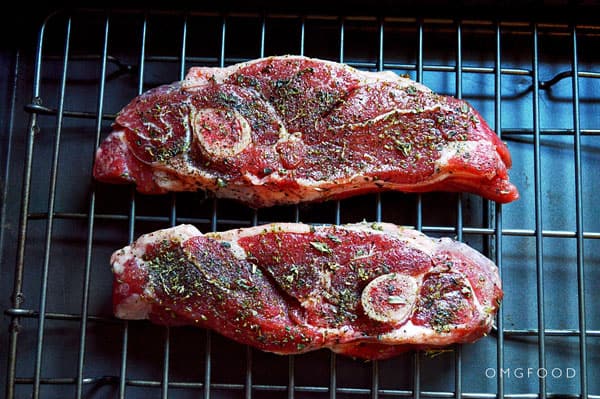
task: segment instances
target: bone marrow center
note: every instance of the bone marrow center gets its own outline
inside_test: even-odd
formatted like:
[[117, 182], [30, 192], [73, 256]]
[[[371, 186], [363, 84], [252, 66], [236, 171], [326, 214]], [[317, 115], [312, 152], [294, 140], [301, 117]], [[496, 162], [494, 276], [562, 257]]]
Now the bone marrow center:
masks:
[[396, 324], [405, 322], [411, 315], [417, 299], [418, 283], [414, 277], [396, 273], [390, 273], [378, 277], [371, 281], [364, 289], [361, 296], [361, 303], [365, 313], [370, 319], [384, 323], [391, 323]]
[[193, 131], [197, 144], [202, 152], [208, 157], [220, 159], [236, 155], [245, 149], [251, 142], [251, 129], [246, 119], [241, 115], [235, 111], [211, 108], [204, 108], [196, 111], [193, 117]]

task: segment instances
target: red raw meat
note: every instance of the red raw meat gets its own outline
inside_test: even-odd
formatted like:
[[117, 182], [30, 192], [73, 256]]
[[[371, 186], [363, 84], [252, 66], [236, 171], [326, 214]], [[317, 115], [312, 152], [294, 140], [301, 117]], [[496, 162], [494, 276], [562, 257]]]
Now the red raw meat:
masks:
[[282, 223], [202, 235], [194, 226], [184, 225], [144, 235], [131, 245], [115, 252], [111, 259], [114, 276], [113, 300], [115, 316], [125, 319], [147, 319], [163, 325], [194, 325], [214, 330], [231, 339], [263, 350], [280, 354], [302, 353], [326, 347], [348, 356], [369, 359], [387, 358], [411, 349], [439, 348], [454, 343], [473, 342], [489, 332], [503, 294], [497, 268], [490, 260], [465, 244], [447, 238], [432, 239], [416, 231], [385, 223], [313, 226], [302, 224]]
[[98, 149], [94, 170], [95, 179], [112, 183], [135, 183], [141, 193], [207, 190], [222, 198], [234, 198], [253, 207], [261, 207], [342, 198], [357, 194], [388, 190], [409, 192], [446, 191], [469, 191], [502, 203], [518, 199], [518, 190], [509, 182], [507, 170], [512, 165], [509, 151], [478, 113], [465, 101], [435, 94], [422, 85], [390, 72], [363, 72], [342, 64], [296, 56], [284, 56], [261, 59], [224, 68], [191, 68], [185, 80], [153, 89], [137, 97], [119, 113], [111, 134]]

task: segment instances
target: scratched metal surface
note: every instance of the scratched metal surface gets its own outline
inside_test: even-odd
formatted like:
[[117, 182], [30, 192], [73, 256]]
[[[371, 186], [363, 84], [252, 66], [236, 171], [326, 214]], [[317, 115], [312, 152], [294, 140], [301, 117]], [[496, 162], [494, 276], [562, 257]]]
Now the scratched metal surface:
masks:
[[[1, 301], [5, 314], [1, 331], [3, 362], [1, 380], [7, 387], [7, 398], [216, 397], [305, 398], [394, 397], [550, 397], [559, 395], [600, 397], [600, 257], [600, 218], [595, 207], [600, 185], [600, 108], [599, 27], [501, 22], [482, 20], [379, 19], [368, 15], [358, 18], [252, 14], [114, 13], [86, 12], [51, 15], [41, 27], [38, 57], [22, 60], [12, 132], [7, 125], [2, 141], [9, 155], [4, 183], [9, 188], [4, 206]], [[299, 54], [346, 62], [365, 70], [387, 69], [412, 76], [439, 93], [460, 96], [471, 102], [507, 142], [513, 157], [512, 179], [522, 193], [520, 201], [500, 207], [473, 195], [444, 193], [367, 195], [338, 202], [266, 209], [256, 212], [230, 201], [215, 201], [201, 193], [154, 196], [135, 195], [130, 187], [95, 184], [90, 179], [95, 146], [108, 134], [113, 115], [140, 91], [179, 79], [193, 65], [226, 65], [266, 55]], [[478, 249], [501, 265], [505, 297], [494, 333], [472, 345], [457, 346], [435, 357], [416, 352], [374, 363], [353, 360], [322, 351], [286, 358], [253, 350], [201, 329], [156, 327], [146, 322], [125, 323], [111, 318], [111, 277], [108, 260], [111, 253], [142, 233], [189, 221], [205, 232], [274, 221], [301, 221], [309, 223], [346, 223], [365, 219], [386, 221], [421, 228], [431, 236], [453, 235]], [[580, 79], [572, 79], [574, 67]]]

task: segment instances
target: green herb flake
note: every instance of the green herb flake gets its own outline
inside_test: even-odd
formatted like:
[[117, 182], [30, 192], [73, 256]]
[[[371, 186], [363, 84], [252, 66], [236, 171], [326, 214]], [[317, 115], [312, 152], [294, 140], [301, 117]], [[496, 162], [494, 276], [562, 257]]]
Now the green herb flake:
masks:
[[389, 304], [406, 304], [406, 299], [400, 296], [389, 296], [387, 301], [388, 301]]
[[434, 358], [443, 354], [453, 352], [453, 350], [451, 349], [430, 349], [432, 350], [427, 350], [424, 352], [426, 357], [430, 358]]
[[335, 262], [328, 262], [327, 265], [330, 271], [334, 272], [339, 269], [342, 268], [340, 267], [342, 266]]
[[377, 223], [372, 223], [371, 228], [374, 230], [383, 231], [383, 226], [381, 224]]
[[223, 188], [227, 186], [227, 181], [221, 178], [217, 178], [216, 183], [219, 188]]
[[240, 278], [236, 280], [236, 284], [241, 288], [248, 290], [249, 290], [253, 287], [252, 286], [248, 280], [241, 278]]
[[335, 243], [339, 243], [338, 244], [342, 243], [342, 240], [338, 237], [332, 234], [328, 234], [327, 237], [329, 239]]
[[402, 153], [405, 157], [409, 156], [412, 149], [412, 147], [411, 143], [404, 142], [398, 141], [400, 140], [395, 140], [396, 142], [396, 149], [402, 152]]
[[358, 277], [361, 281], [365, 281], [369, 279], [370, 277], [368, 271], [362, 268], [361, 268], [359, 269], [358, 270]]
[[332, 251], [328, 246], [326, 243], [320, 242], [310, 242], [311, 246], [323, 253], [330, 254], [332, 253]]

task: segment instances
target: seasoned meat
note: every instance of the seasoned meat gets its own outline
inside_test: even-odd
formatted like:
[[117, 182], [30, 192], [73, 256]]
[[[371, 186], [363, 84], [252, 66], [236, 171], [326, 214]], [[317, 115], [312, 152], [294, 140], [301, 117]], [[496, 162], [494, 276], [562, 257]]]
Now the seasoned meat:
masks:
[[135, 183], [141, 193], [207, 190], [219, 197], [236, 199], [253, 207], [259, 207], [342, 198], [357, 194], [388, 190], [423, 192], [436, 190], [472, 192], [505, 204], [518, 198], [517, 189], [509, 182], [507, 170], [512, 165], [508, 150], [478, 113], [465, 101], [435, 94], [422, 85], [390, 72], [363, 72], [342, 64], [296, 56], [284, 56], [261, 59], [224, 68], [192, 68], [184, 80], [150, 90], [135, 99], [119, 113], [111, 133], [97, 151], [93, 176], [100, 181], [115, 183]]
[[369, 359], [387, 358], [411, 349], [438, 348], [454, 343], [472, 342], [488, 333], [503, 295], [497, 268], [490, 260], [465, 244], [447, 238], [432, 239], [416, 231], [385, 223], [312, 226], [302, 224], [280, 223], [204, 235], [191, 225], [183, 225], [144, 235], [131, 245], [115, 252], [111, 259], [114, 281], [113, 301], [115, 316], [125, 319], [149, 319], [155, 323], [167, 325], [192, 325], [211, 329], [238, 342], [251, 345], [262, 350], [282, 354], [302, 353], [325, 347], [348, 356]]

